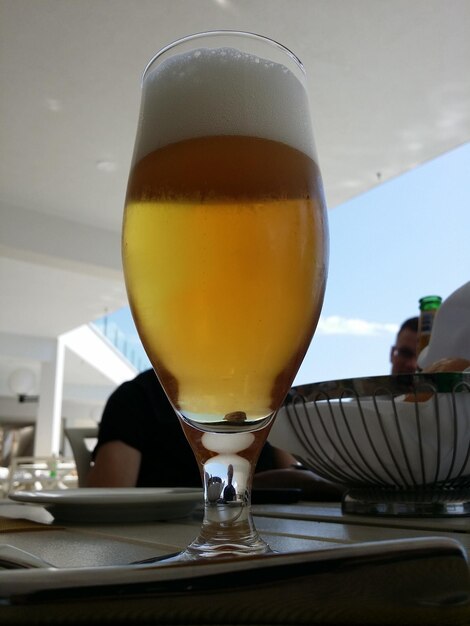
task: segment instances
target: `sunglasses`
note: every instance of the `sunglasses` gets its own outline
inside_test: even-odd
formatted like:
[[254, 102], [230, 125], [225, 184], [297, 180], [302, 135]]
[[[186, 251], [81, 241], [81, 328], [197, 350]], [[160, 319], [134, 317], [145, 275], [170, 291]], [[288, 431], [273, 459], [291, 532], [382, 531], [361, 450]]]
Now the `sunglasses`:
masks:
[[405, 347], [401, 348], [397, 348], [396, 346], [392, 348], [392, 355], [401, 359], [408, 360], [415, 359], [417, 355], [416, 356], [416, 352], [410, 349]]

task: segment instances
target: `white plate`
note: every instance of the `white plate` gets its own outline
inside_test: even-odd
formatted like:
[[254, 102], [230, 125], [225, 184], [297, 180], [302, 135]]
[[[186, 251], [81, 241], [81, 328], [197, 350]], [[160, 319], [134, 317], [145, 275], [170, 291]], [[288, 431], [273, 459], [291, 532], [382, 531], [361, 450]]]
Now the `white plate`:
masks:
[[80, 488], [76, 489], [32, 491], [17, 491], [8, 495], [11, 499], [19, 502], [43, 505], [58, 521], [79, 522], [138, 522], [171, 519], [188, 516], [203, 499], [202, 489], [193, 488]]

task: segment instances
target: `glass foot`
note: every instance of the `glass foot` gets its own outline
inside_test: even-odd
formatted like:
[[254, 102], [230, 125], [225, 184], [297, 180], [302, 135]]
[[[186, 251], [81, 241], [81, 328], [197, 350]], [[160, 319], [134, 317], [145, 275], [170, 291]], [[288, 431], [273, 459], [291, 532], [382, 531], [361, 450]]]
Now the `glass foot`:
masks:
[[199, 536], [185, 549], [181, 552], [151, 558], [133, 563], [141, 565], [169, 565], [175, 563], [199, 560], [233, 558], [265, 554], [273, 554], [274, 552], [270, 547], [258, 534], [254, 528], [250, 529], [248, 524], [238, 528], [234, 534], [233, 527], [229, 533], [222, 533], [220, 527], [217, 527], [217, 531], [214, 535], [214, 529], [203, 528]]
[[260, 537], [253, 524], [250, 516], [244, 519], [237, 519], [237, 515], [244, 518], [247, 512], [245, 507], [229, 507], [225, 506], [225, 510], [218, 512], [219, 519], [225, 517], [226, 521], [222, 522], [216, 521], [212, 522], [206, 518], [203, 524], [199, 535], [179, 556], [179, 560], [191, 560], [205, 558], [212, 559], [216, 558], [239, 557], [271, 553], [273, 552], [267, 543]]

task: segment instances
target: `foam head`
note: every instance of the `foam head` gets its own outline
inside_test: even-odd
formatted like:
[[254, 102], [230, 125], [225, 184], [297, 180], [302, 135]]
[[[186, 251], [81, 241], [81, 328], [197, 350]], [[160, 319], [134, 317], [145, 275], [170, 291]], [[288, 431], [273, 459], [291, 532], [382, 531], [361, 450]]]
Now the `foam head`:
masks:
[[160, 147], [190, 138], [220, 135], [236, 135], [251, 136], [274, 140], [292, 146], [316, 160], [307, 92], [301, 80], [284, 65], [230, 48], [201, 48], [170, 57], [149, 66], [144, 76], [141, 112], [134, 162]]

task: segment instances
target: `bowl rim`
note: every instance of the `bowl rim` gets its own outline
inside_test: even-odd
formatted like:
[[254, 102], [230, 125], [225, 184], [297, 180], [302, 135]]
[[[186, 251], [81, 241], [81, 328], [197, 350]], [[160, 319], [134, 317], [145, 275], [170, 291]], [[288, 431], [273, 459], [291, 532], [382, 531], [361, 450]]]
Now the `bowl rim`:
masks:
[[436, 393], [451, 393], [470, 392], [470, 372], [446, 372], [401, 374], [339, 379], [305, 384], [292, 387], [286, 402], [294, 402], [296, 397], [300, 396], [305, 401], [311, 401], [318, 400], [323, 396], [325, 400], [343, 398], [348, 396], [359, 397], [375, 397], [382, 394], [393, 396], [427, 390]]

